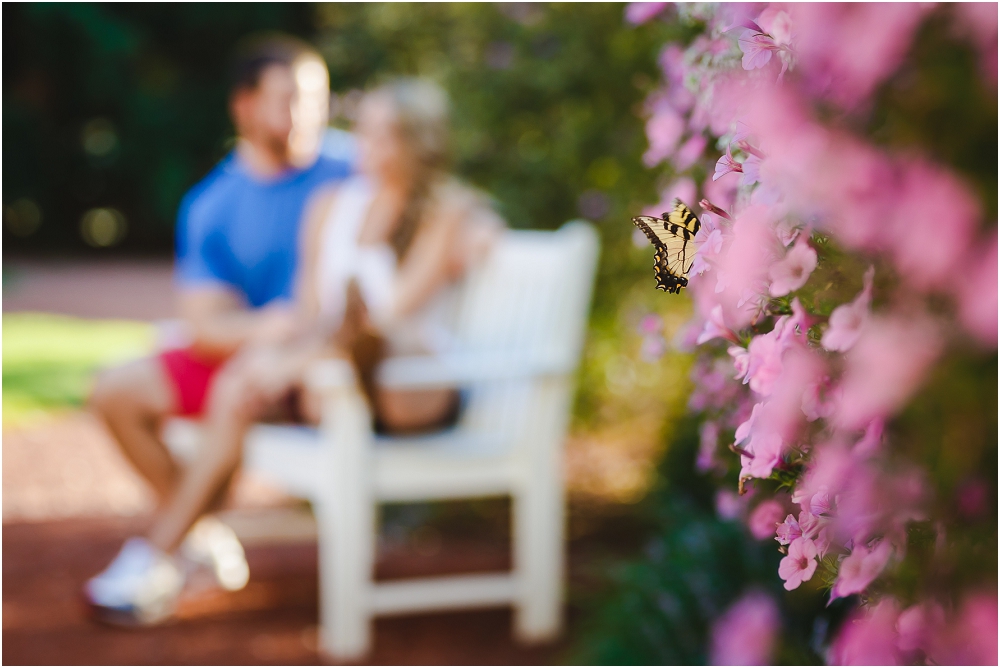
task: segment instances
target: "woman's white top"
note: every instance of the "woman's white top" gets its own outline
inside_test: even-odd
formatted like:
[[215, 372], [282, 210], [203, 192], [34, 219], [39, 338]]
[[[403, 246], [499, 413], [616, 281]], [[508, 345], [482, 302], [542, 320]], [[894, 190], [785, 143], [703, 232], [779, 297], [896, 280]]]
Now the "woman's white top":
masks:
[[448, 352], [455, 342], [454, 330], [456, 293], [454, 285], [443, 288], [415, 312], [405, 318], [391, 319], [398, 264], [395, 252], [388, 244], [361, 245], [358, 239], [374, 198], [375, 188], [366, 178], [355, 176], [344, 182], [321, 232], [316, 275], [320, 314], [336, 327], [342, 322], [346, 305], [346, 291], [351, 278], [355, 278], [371, 319], [387, 339], [389, 352], [392, 356]]

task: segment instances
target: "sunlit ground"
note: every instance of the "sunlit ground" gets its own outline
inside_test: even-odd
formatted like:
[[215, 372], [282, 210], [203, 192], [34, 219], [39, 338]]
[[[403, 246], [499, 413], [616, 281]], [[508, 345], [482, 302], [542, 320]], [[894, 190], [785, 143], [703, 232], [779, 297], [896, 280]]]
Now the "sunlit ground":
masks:
[[94, 373], [102, 367], [147, 354], [152, 349], [155, 338], [153, 324], [123, 320], [90, 320], [50, 314], [16, 313], [4, 314], [2, 322], [3, 393], [2, 397], [3, 427], [20, 426], [83, 406]]

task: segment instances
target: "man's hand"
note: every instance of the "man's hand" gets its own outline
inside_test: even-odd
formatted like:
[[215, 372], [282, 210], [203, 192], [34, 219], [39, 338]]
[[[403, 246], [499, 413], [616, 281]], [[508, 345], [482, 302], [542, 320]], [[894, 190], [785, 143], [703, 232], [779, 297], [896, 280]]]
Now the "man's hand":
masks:
[[289, 341], [301, 332], [302, 328], [299, 318], [291, 305], [282, 304], [265, 307], [255, 314], [257, 321], [250, 339], [250, 343], [262, 345], [279, 344]]
[[291, 304], [277, 304], [257, 310], [249, 310], [234, 293], [224, 288], [213, 286], [182, 291], [179, 300], [180, 313], [191, 328], [193, 339], [192, 347], [205, 358], [226, 359], [246, 344], [274, 344], [289, 340], [298, 332], [297, 319]]

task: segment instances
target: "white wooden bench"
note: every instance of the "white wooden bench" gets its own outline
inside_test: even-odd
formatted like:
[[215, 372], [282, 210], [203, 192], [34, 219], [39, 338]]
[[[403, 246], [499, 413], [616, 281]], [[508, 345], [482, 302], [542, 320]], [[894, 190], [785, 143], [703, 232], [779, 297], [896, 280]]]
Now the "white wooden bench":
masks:
[[[529, 642], [555, 637], [561, 628], [564, 579], [564, 515], [562, 449], [571, 410], [574, 374], [582, 351], [599, 246], [597, 234], [589, 224], [571, 221], [556, 232], [508, 231], [483, 265], [472, 272], [461, 287], [457, 329], [460, 345], [451, 356], [388, 359], [378, 370], [380, 384], [402, 388], [461, 387], [465, 396], [457, 426], [440, 433], [414, 438], [381, 437], [373, 433], [371, 416], [350, 365], [333, 359], [317, 363], [307, 380], [324, 394], [320, 427], [260, 424], [251, 430], [245, 443], [245, 465], [312, 503], [318, 526], [320, 585], [321, 649], [337, 660], [358, 659], [370, 649], [372, 616], [458, 608], [514, 605], [516, 638]], [[376, 504], [480, 497], [510, 495], [513, 509], [513, 572], [374, 582]], [[174, 419], [165, 429], [165, 439], [177, 452], [197, 447], [198, 424]]]

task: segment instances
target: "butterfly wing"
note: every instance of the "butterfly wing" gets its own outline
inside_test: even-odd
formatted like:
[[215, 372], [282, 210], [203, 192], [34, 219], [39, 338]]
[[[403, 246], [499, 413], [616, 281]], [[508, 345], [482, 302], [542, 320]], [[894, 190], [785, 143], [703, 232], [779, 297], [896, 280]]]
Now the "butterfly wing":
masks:
[[692, 266], [694, 253], [693, 240], [700, 227], [700, 222], [685, 204], [675, 199], [674, 209], [662, 218], [647, 216], [640, 216], [633, 218], [633, 222], [647, 237], [655, 248], [654, 261], [654, 271], [658, 289], [671, 293], [677, 293], [689, 283], [687, 277]]
[[688, 241], [670, 232], [665, 220], [649, 216], [639, 216], [632, 219], [634, 224], [646, 235], [655, 249], [654, 260], [654, 273], [658, 289], [674, 294], [687, 285], [686, 273], [690, 268]]
[[685, 204], [678, 199], [673, 199], [673, 208], [670, 212], [663, 215], [663, 219], [667, 222], [671, 229], [672, 233], [682, 235], [689, 239], [693, 239], [700, 229], [700, 221]]

